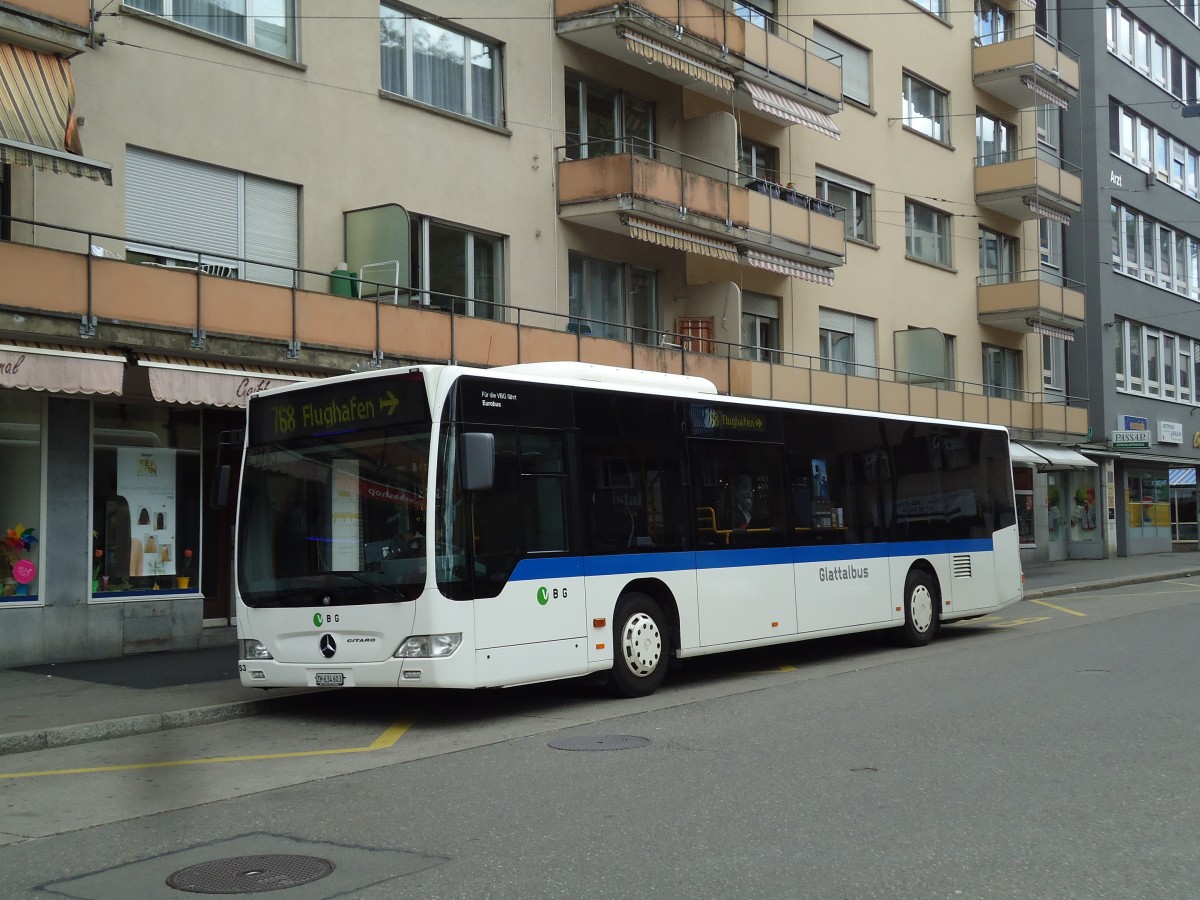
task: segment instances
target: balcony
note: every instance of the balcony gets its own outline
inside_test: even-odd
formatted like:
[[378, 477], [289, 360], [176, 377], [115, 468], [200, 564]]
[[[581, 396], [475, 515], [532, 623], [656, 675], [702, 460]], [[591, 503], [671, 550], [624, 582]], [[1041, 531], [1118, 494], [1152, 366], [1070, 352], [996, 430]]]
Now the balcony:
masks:
[[[332, 294], [330, 274], [294, 269], [291, 288], [234, 279], [196, 269], [166, 268], [97, 255], [100, 246], [120, 246], [124, 238], [14, 219], [14, 225], [36, 226], [38, 235], [71, 250], [0, 241], [0, 308], [8, 324], [0, 343], [67, 344], [77, 360], [92, 353], [109, 365], [113, 353], [140, 359], [173, 357], [176, 365], [235, 370], [240, 366], [291, 367], [334, 373], [363, 367], [449, 361], [483, 367], [528, 362], [569, 360], [707, 377], [723, 393], [905, 415], [927, 416], [1008, 426], [1019, 439], [1080, 441], [1087, 433], [1087, 408], [1083, 400], [1016, 391], [992, 398], [984, 386], [956, 380], [938, 380], [880, 367], [851, 366], [787, 351], [774, 352], [772, 362], [756, 361], [753, 348], [612, 323], [581, 322], [562, 311], [476, 303], [478, 315], [459, 314], [460, 298], [441, 297], [427, 306], [418, 292], [372, 291], [370, 300]], [[592, 337], [587, 331], [604, 332], [615, 337]]]
[[0, 42], [22, 46], [41, 52], [70, 57], [84, 51], [91, 28], [91, 8], [88, 0], [11, 0], [0, 6]]
[[1020, 221], [1048, 218], [1066, 224], [1082, 207], [1082, 186], [1079, 168], [1034, 149], [1029, 149], [975, 158], [975, 191], [977, 204]]
[[993, 326], [1017, 333], [1040, 333], [1069, 339], [1069, 333], [1085, 324], [1085, 298], [1082, 285], [1073, 281], [1052, 278], [1039, 269], [1009, 274], [981, 276], [978, 280], [977, 295], [978, 320], [981, 324]]
[[709, 256], [766, 268], [775, 260], [780, 270], [794, 262], [802, 272], [812, 268], [826, 271], [845, 263], [846, 249], [844, 226], [834, 206], [760, 181], [744, 188], [736, 183], [738, 173], [656, 146], [657, 159], [631, 152], [580, 159], [561, 159], [558, 165], [558, 200], [561, 219]]
[[1012, 31], [1001, 39], [993, 39], [988, 43], [976, 43], [973, 49], [973, 81], [976, 86], [1012, 107], [1020, 109], [1051, 103], [1063, 108], [1079, 95], [1080, 79], [1078, 54], [1030, 26]]
[[556, 31], [560, 37], [625, 64], [657, 63], [656, 74], [667, 80], [711, 96], [755, 115], [765, 115], [784, 124], [805, 124], [830, 134], [838, 131], [827, 118], [841, 109], [842, 79], [840, 54], [777, 22], [775, 34], [749, 24], [718, 5], [701, 0], [639, 0], [635, 3], [598, 0], [555, 0]]

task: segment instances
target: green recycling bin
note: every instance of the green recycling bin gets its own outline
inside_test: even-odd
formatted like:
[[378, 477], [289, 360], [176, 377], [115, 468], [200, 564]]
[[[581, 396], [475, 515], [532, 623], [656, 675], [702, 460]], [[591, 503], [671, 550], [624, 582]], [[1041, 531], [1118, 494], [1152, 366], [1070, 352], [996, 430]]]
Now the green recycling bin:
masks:
[[359, 278], [354, 271], [343, 268], [332, 270], [330, 276], [330, 293], [335, 296], [354, 298], [359, 298]]

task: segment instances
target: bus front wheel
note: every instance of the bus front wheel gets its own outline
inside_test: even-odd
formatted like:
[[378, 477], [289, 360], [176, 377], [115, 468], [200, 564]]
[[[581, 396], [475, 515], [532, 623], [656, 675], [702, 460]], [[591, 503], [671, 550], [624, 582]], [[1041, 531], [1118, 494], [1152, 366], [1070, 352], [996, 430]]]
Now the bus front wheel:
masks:
[[904, 592], [904, 603], [905, 621], [899, 630], [902, 642], [909, 646], [922, 646], [930, 643], [938, 630], [940, 602], [936, 582], [933, 576], [921, 569], [914, 569], [909, 572], [906, 580]]
[[645, 594], [628, 594], [619, 601], [614, 621], [614, 663], [609, 682], [613, 694], [624, 697], [636, 697], [650, 695], [662, 684], [668, 667], [670, 652], [670, 636], [665, 617], [658, 603]]

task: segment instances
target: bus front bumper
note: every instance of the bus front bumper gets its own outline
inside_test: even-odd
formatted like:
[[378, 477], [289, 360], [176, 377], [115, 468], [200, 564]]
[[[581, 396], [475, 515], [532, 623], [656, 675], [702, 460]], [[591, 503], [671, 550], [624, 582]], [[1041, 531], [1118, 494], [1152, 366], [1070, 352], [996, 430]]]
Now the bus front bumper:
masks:
[[379, 662], [358, 662], [340, 665], [325, 663], [286, 663], [273, 660], [239, 660], [239, 673], [241, 684], [246, 687], [259, 688], [386, 687], [475, 688], [472, 654], [460, 653], [446, 658], [394, 658]]

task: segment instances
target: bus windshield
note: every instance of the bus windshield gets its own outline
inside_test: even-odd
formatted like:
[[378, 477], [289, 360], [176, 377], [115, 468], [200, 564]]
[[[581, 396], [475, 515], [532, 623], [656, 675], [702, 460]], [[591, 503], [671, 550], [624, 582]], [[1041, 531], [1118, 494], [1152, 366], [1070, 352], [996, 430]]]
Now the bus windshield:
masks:
[[[419, 378], [405, 386], [404, 404], [398, 399], [387, 415], [362, 415], [330, 434], [327, 411], [342, 398], [308, 400], [301, 409], [287, 406], [288, 394], [251, 405], [249, 416], [250, 445], [246, 454], [241, 491], [237, 577], [242, 601], [251, 608], [343, 605], [412, 601], [425, 585], [426, 489], [431, 430], [423, 386]], [[295, 437], [264, 441], [289, 421]], [[356, 398], [343, 407], [361, 406], [370, 402]], [[393, 383], [388, 394], [394, 399], [401, 386]], [[404, 406], [410, 414], [397, 413], [396, 406]], [[311, 405], [319, 414], [304, 416]], [[406, 424], [396, 420], [403, 418], [418, 419]]]

